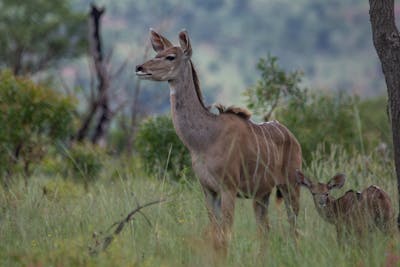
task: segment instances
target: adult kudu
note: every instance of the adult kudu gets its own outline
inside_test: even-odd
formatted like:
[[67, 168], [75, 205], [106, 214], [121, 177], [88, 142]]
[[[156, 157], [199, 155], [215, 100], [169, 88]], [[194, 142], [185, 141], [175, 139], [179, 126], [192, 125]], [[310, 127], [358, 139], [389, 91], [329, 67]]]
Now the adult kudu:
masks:
[[272, 190], [276, 185], [284, 199], [291, 228], [295, 232], [295, 226], [299, 208], [299, 187], [296, 182], [296, 169], [301, 169], [302, 158], [300, 145], [288, 129], [276, 121], [259, 124], [252, 123], [248, 110], [235, 107], [225, 108], [219, 106], [220, 114], [216, 115], [208, 110], [204, 105], [199, 85], [198, 77], [191, 60], [192, 48], [187, 32], [183, 31], [179, 33], [180, 46], [173, 46], [169, 40], [150, 29], [150, 36], [152, 45], [157, 54], [154, 58], [136, 67], [136, 75], [141, 78], [156, 81], [167, 81], [170, 88], [170, 98], [173, 123], [178, 136], [190, 152], [192, 160], [192, 166], [199, 180], [205, 195], [206, 203], [210, 221], [209, 229], [212, 235], [214, 247], [226, 252], [227, 245], [233, 220], [236, 197], [254, 198], [253, 205], [257, 222], [261, 231], [266, 234], [269, 228], [267, 214], [268, 202]]

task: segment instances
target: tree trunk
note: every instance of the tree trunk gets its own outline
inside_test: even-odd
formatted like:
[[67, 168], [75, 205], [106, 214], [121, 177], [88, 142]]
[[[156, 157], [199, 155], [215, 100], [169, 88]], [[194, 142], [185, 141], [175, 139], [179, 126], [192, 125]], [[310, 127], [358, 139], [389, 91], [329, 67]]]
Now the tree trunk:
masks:
[[89, 111], [84, 120], [82, 124], [75, 137], [76, 140], [80, 142], [84, 140], [87, 137], [91, 123], [93, 119], [94, 118], [99, 105], [98, 105], [97, 101], [93, 100], [92, 99], [92, 103], [90, 103], [90, 107]]
[[94, 133], [92, 137], [92, 143], [100, 143], [105, 146], [105, 138], [109, 125], [112, 115], [109, 102], [109, 98], [108, 93], [110, 85], [110, 79], [108, 71], [106, 67], [106, 63], [104, 59], [102, 45], [100, 22], [101, 16], [104, 14], [105, 10], [104, 8], [98, 8], [93, 4], [91, 5], [90, 20], [91, 20], [90, 27], [90, 34], [89, 39], [91, 46], [91, 54], [93, 59], [96, 72], [98, 80], [98, 96], [100, 111], [100, 116], [96, 124]]
[[87, 137], [89, 133], [90, 126], [95, 118], [98, 111], [100, 108], [100, 114], [98, 119], [95, 123], [95, 127], [94, 132], [91, 138], [92, 143], [100, 143], [105, 146], [105, 138], [112, 116], [112, 112], [110, 108], [109, 98], [110, 76], [106, 66], [106, 60], [104, 59], [103, 52], [101, 34], [101, 25], [100, 20], [105, 11], [105, 8], [100, 8], [93, 4], [92, 3], [89, 15], [89, 34], [90, 54], [93, 61], [98, 83], [97, 86], [97, 95], [91, 99], [90, 107], [88, 113], [81, 126], [75, 138], [77, 141], [81, 141]]
[[[372, 28], [373, 42], [382, 65], [382, 69], [385, 77], [388, 93], [388, 97], [391, 123], [392, 127], [394, 154], [394, 158], [397, 177], [398, 201], [399, 211], [400, 209], [400, 37], [399, 32], [395, 24], [394, 5], [394, 0], [369, 0], [370, 8], [370, 19]], [[397, 222], [398, 227], [400, 230], [400, 210], [399, 212]]]

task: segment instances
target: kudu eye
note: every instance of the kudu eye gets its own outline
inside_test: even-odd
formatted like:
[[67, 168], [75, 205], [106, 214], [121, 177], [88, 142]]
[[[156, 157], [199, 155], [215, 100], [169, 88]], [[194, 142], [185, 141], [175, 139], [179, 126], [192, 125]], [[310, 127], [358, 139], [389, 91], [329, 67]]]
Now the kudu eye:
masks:
[[176, 57], [173, 55], [169, 55], [164, 58], [169, 61], [173, 61]]

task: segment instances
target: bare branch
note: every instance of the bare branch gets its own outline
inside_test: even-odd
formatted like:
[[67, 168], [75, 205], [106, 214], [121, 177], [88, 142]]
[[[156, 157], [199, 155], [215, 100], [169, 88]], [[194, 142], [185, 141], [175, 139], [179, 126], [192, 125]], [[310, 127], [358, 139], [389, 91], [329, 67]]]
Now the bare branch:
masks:
[[106, 56], [104, 62], [107, 64], [109, 64], [113, 56], [114, 52], [114, 46], [110, 48], [109, 51]]
[[102, 251], [106, 250], [107, 248], [111, 243], [115, 237], [116, 235], [120, 234], [126, 224], [130, 221], [134, 219], [134, 214], [139, 213], [143, 215], [147, 222], [151, 225], [150, 220], [143, 214], [141, 210], [146, 207], [157, 204], [167, 201], [168, 200], [164, 198], [162, 199], [161, 199], [149, 202], [142, 205], [139, 205], [133, 210], [122, 220], [113, 224], [111, 227], [109, 227], [108, 231], [117, 226], [115, 230], [110, 234], [106, 236], [101, 240], [98, 239], [98, 235], [94, 233], [93, 237], [95, 240], [95, 245], [89, 247], [89, 251], [90, 255], [95, 255]]
[[89, 59], [91, 58], [87, 58], [88, 62], [88, 66], [90, 73], [90, 102], [93, 102], [95, 98], [95, 77], [95, 70], [92, 60]]

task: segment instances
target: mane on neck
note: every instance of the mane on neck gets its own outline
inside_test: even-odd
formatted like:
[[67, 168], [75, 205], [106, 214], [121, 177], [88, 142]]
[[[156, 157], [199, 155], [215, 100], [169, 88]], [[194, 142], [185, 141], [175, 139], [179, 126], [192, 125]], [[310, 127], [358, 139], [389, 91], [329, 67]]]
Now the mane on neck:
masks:
[[203, 99], [202, 93], [201, 92], [200, 85], [197, 73], [191, 60], [190, 59], [190, 63], [192, 74], [193, 80], [196, 93], [196, 94], [201, 105], [204, 109], [208, 111], [208, 110], [205, 105]]
[[[216, 107], [219, 111], [221, 113], [230, 113], [238, 116], [246, 120], [250, 119], [252, 113], [247, 110], [248, 109], [233, 106], [227, 107], [226, 107], [221, 104], [216, 105]], [[205, 110], [209, 111], [209, 108], [206, 107], [204, 103], [199, 81], [197, 73], [191, 60], [190, 59], [190, 63], [192, 74], [195, 90], [199, 101], [201, 105]]]

